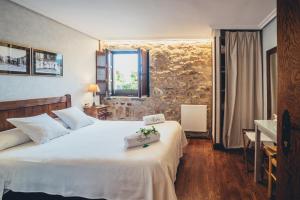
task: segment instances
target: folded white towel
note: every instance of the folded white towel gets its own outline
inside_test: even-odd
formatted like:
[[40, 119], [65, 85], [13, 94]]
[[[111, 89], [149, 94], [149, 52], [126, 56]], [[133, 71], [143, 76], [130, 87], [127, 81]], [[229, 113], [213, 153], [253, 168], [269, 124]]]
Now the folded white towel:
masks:
[[151, 143], [155, 142], [160, 140], [160, 136], [159, 132], [156, 132], [154, 135], [153, 133], [146, 136], [140, 132], [135, 133], [137, 134], [133, 134], [129, 136], [126, 136], [124, 139], [125, 144], [125, 148], [129, 148], [133, 147], [140, 146]]
[[165, 118], [164, 114], [157, 114], [155, 115], [151, 115], [145, 116], [143, 117], [144, 125], [149, 125], [154, 124], [161, 123], [165, 122]]

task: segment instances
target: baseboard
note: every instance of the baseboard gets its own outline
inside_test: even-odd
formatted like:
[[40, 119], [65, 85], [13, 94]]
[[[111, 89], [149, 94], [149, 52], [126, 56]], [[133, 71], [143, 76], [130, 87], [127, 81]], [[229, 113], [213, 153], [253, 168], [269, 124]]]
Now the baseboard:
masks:
[[215, 143], [214, 145], [213, 143], [213, 149], [218, 150], [224, 150], [225, 149], [223, 145], [224, 144], [219, 143]]
[[205, 139], [210, 139], [210, 133], [209, 131], [205, 132], [195, 132], [185, 131], [186, 137], [189, 138]]

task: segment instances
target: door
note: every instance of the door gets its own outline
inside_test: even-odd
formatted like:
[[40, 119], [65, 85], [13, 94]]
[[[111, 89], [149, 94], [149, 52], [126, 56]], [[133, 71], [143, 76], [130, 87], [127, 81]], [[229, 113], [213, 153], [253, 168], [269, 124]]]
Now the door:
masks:
[[279, 200], [300, 200], [300, 0], [277, 0], [277, 14], [278, 42], [277, 46], [278, 60], [278, 118], [278, 152], [277, 185], [276, 198]]

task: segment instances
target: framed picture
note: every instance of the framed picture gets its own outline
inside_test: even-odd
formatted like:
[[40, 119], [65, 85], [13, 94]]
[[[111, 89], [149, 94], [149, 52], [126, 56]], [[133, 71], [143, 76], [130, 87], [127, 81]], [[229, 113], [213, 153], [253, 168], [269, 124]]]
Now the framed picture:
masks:
[[32, 74], [35, 75], [39, 75], [58, 76], [63, 76], [63, 56], [62, 54], [50, 52], [42, 50], [32, 49]]
[[8, 43], [4, 42], [0, 42], [0, 73], [3, 74], [22, 74], [29, 75], [30, 73], [30, 48], [25, 47]]

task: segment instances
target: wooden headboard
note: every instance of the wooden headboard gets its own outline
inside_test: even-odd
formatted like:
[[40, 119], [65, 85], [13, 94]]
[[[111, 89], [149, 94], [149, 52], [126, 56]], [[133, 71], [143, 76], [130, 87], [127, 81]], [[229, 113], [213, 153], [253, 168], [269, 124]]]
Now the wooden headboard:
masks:
[[35, 99], [23, 100], [12, 101], [0, 102], [0, 131], [2, 131], [14, 128], [10, 123], [6, 121], [7, 118], [20, 117], [27, 117], [41, 114], [46, 113], [53, 117], [56, 116], [50, 111], [55, 110], [57, 110], [66, 108], [71, 107], [71, 95], [67, 94], [67, 95], [60, 97], [55, 97]]

